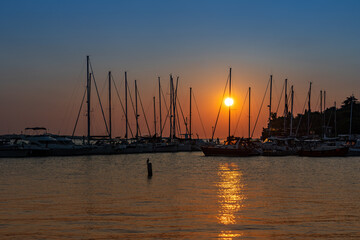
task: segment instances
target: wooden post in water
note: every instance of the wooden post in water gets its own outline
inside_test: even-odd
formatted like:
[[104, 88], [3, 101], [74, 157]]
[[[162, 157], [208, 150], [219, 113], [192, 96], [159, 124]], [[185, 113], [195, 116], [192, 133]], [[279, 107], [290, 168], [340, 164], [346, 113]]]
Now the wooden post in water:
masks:
[[149, 178], [151, 178], [153, 174], [152, 171], [152, 164], [149, 159], [148, 157], [147, 162], [148, 179]]

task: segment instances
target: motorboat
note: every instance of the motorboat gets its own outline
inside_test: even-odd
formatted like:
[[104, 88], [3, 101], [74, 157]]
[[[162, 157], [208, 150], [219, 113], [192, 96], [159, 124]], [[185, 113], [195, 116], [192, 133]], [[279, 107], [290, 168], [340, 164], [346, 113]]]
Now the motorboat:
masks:
[[295, 138], [287, 137], [269, 137], [263, 142], [261, 146], [262, 150], [262, 155], [267, 156], [282, 156], [295, 155], [297, 151], [297, 150], [295, 142]]

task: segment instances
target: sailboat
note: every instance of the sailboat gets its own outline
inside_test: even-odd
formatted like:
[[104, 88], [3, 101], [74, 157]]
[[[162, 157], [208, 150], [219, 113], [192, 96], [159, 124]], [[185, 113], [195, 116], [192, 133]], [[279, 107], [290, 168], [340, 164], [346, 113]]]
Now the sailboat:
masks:
[[230, 136], [232, 137], [228, 137], [226, 141], [222, 144], [206, 146], [201, 147], [202, 150], [205, 156], [222, 156], [237, 157], [241, 157], [256, 156], [261, 154], [261, 152], [257, 147], [257, 145], [248, 138], [244, 138], [236, 137]]
[[[224, 143], [225, 144], [221, 144], [202, 146], [201, 149], [205, 156], [219, 156], [240, 157], [255, 156], [261, 154], [261, 149], [259, 149], [255, 143], [251, 141], [250, 134], [248, 138], [243, 138], [231, 136], [230, 132], [231, 114], [231, 106], [233, 102], [231, 98], [231, 69], [230, 67], [229, 76], [229, 97], [224, 101], [229, 108], [228, 131], [228, 136]], [[213, 131], [213, 136], [214, 134], [215, 128]], [[248, 98], [250, 99], [250, 93]], [[249, 104], [250, 106], [250, 100]], [[249, 123], [250, 125], [250, 120]]]
[[[344, 145], [342, 142], [336, 141], [336, 138], [334, 139], [327, 138], [325, 135], [325, 131], [324, 130], [324, 135], [322, 140], [315, 139], [311, 139], [305, 140], [301, 142], [301, 147], [298, 153], [300, 155], [298, 156], [320, 157], [332, 157], [347, 156], [349, 151], [349, 146]], [[323, 115], [322, 110], [322, 90], [320, 93], [320, 111]], [[325, 111], [325, 93], [324, 95], [324, 113]], [[310, 108], [310, 101], [309, 103], [309, 110]], [[310, 92], [309, 94], [309, 100], [310, 98]], [[309, 121], [308, 119], [308, 123], [309, 125]]]
[[284, 88], [284, 93], [285, 91], [284, 98], [285, 96], [284, 103], [285, 103], [284, 110], [284, 136], [273, 136], [270, 129], [271, 119], [272, 114], [271, 110], [272, 98], [271, 100], [272, 94], [272, 75], [270, 75], [270, 92], [269, 115], [269, 128], [270, 136], [264, 140], [261, 146], [263, 152], [263, 156], [284, 156], [293, 155], [297, 152], [296, 143], [296, 139], [292, 135], [292, 131], [293, 109], [293, 101], [294, 95], [293, 86], [291, 86], [291, 97], [290, 128], [290, 132], [288, 136], [287, 132], [286, 123], [287, 120], [288, 110], [287, 83], [287, 79], [285, 79]]

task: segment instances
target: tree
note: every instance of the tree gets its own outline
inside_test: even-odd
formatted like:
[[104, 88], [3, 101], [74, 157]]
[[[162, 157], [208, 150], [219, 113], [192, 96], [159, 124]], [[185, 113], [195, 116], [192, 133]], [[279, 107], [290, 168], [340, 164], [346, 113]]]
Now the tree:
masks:
[[358, 99], [353, 96], [355, 95], [352, 95], [348, 97], [347, 96], [346, 101], [345, 99], [342, 105], [342, 107], [350, 106], [352, 101], [353, 103], [357, 104], [358, 103]]
[[[325, 110], [324, 109], [325, 114], [321, 114], [320, 112], [314, 112], [308, 113], [306, 109], [303, 114], [298, 114], [293, 120], [293, 134], [297, 132], [297, 136], [307, 136], [307, 115], [310, 114], [310, 118], [311, 122], [310, 129], [311, 135], [315, 135], [319, 136], [323, 133], [324, 127], [324, 122], [323, 117], [325, 117], [326, 132], [328, 137], [335, 136], [335, 132], [338, 134], [349, 134], [351, 105], [352, 102], [352, 134], [360, 134], [360, 103], [357, 98], [352, 95], [344, 100], [341, 107], [335, 110], [334, 106]], [[287, 123], [286, 122], [287, 129], [284, 130], [284, 117], [277, 117], [276, 115], [272, 115], [271, 121], [269, 126], [271, 126], [271, 133], [268, 128], [264, 128], [262, 132], [262, 140], [270, 136], [283, 136], [289, 134], [289, 119], [286, 119]], [[336, 113], [336, 125], [335, 122], [335, 111]]]

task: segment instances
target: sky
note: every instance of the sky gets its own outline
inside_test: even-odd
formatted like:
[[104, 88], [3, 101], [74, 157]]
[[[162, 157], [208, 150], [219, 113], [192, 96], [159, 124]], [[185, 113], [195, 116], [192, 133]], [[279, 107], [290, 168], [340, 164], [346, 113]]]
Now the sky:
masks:
[[[106, 117], [108, 113], [107, 100], [107, 73], [111, 70], [121, 98], [124, 102], [124, 72], [127, 71], [131, 92], [134, 96], [134, 82], [136, 78], [150, 130], [154, 133], [153, 100], [155, 95], [158, 108], [158, 97], [157, 78], [160, 77], [165, 98], [169, 98], [169, 74], [179, 78], [179, 101], [184, 113], [184, 118], [189, 117], [189, 88], [192, 87], [204, 129], [195, 106], [193, 106], [193, 132], [200, 137], [210, 137], [221, 101], [230, 66], [232, 69], [232, 90], [235, 101], [232, 112], [232, 132], [239, 136], [247, 136], [247, 102], [243, 107], [248, 88], [251, 87], [251, 132], [259, 111], [269, 77], [272, 73], [274, 79], [273, 96], [273, 109], [277, 108], [284, 79], [288, 79], [289, 86], [294, 85], [295, 96], [294, 110], [298, 113], [302, 112], [310, 82], [312, 82], [312, 110], [319, 110], [319, 91], [326, 90], [326, 106], [339, 105], [351, 93], [360, 98], [360, 14], [360, 1], [337, 1], [330, 0], [296, 1], [244, 1], [190, 1], [156, 0], [90, 1], [39, 1], [2, 1], [0, 3], [0, 134], [19, 133], [27, 127], [41, 126], [47, 127], [51, 133], [72, 134], [86, 84], [86, 56], [89, 55]], [[116, 93], [113, 87], [113, 136], [124, 136], [125, 119]], [[93, 135], [106, 134], [96, 94], [93, 87], [92, 98]], [[253, 136], [258, 137], [267, 122], [269, 100], [267, 95]], [[222, 138], [227, 136], [227, 109], [223, 104], [215, 136]], [[86, 114], [84, 106], [80, 112], [76, 135], [86, 135]], [[144, 114], [140, 112], [140, 130], [146, 135], [147, 129]], [[280, 101], [278, 115], [282, 115], [283, 105]], [[129, 118], [133, 129], [135, 125], [132, 114]], [[164, 127], [164, 135], [168, 134], [168, 126]], [[241, 112], [238, 129], [234, 131]], [[163, 121], [166, 111], [163, 102]]]

